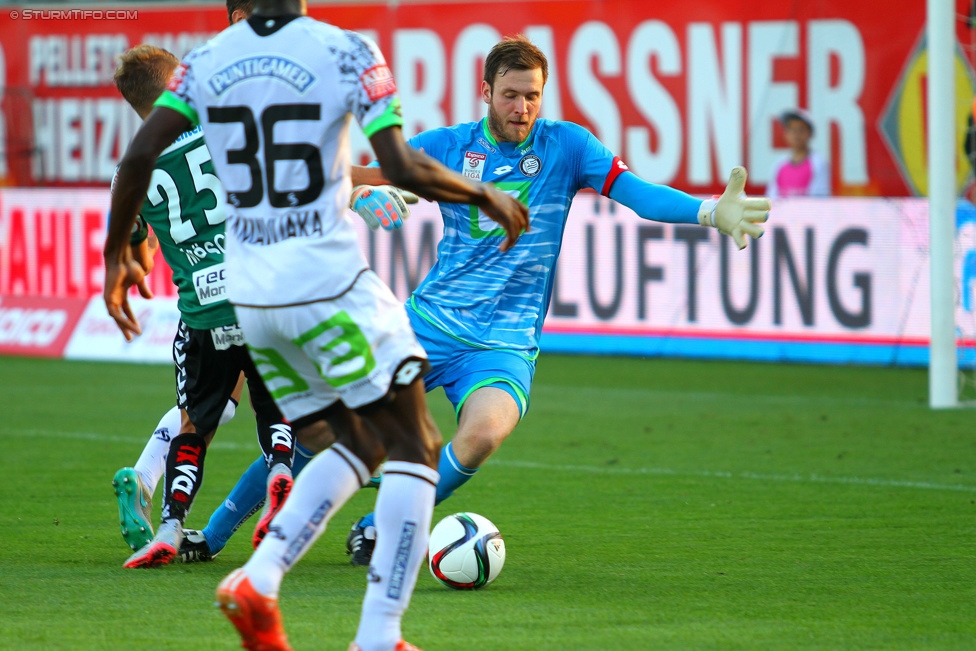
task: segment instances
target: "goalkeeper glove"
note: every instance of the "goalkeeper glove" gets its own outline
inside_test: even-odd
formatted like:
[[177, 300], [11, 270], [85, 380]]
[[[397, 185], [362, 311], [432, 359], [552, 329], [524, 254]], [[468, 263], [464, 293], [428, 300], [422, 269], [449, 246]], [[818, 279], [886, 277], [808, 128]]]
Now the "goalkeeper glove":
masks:
[[731, 236], [740, 250], [747, 246], [746, 234], [755, 239], [761, 236], [765, 230], [757, 224], [767, 221], [771, 205], [767, 198], [746, 198], [744, 192], [747, 176], [746, 169], [740, 166], [732, 169], [729, 182], [723, 194], [718, 198], [703, 201], [698, 213], [698, 220], [701, 225], [715, 227], [722, 233]]
[[373, 186], [365, 185], [359, 185], [354, 188], [350, 200], [349, 207], [360, 215], [371, 230], [375, 230], [380, 227], [387, 231], [401, 228], [404, 222], [409, 216], [410, 212], [407, 204], [417, 203], [418, 199], [414, 194], [390, 185]]

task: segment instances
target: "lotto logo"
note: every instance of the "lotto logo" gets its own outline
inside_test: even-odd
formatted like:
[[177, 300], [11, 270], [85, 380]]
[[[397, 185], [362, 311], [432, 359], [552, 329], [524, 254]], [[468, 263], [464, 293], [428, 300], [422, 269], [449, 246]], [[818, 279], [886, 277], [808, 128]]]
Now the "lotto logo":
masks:
[[397, 372], [394, 380], [395, 384], [402, 386], [408, 386], [417, 376], [422, 370], [422, 364], [418, 361], [412, 360], [403, 364]]

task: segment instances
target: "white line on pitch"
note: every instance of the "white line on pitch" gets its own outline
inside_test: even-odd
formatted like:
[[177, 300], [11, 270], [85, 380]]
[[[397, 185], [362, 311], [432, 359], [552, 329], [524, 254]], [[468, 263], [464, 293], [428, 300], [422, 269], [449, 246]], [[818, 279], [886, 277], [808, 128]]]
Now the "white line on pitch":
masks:
[[[835, 476], [743, 472], [678, 470], [663, 468], [631, 468], [611, 466], [594, 466], [567, 464], [548, 464], [539, 462], [498, 459], [490, 459], [486, 464], [506, 467], [538, 470], [600, 474], [692, 476], [779, 482], [865, 485], [879, 487], [893, 487], [966, 492], [976, 492], [976, 486], [900, 480]], [[143, 445], [146, 439], [86, 432], [71, 432], [52, 430], [31, 429], [14, 431], [9, 433], [21, 435], [110, 442], [135, 445]], [[252, 449], [258, 453], [257, 443], [242, 444], [232, 441], [221, 441], [217, 439], [210, 445], [211, 449], [243, 450]]]
[[492, 459], [486, 463], [493, 465], [549, 471], [580, 472], [596, 474], [647, 475], [661, 475], [711, 477], [733, 479], [737, 478], [766, 481], [805, 483], [852, 484], [885, 487], [895, 487], [968, 492], [976, 492], [976, 487], [956, 484], [941, 484], [929, 482], [834, 476], [790, 474], [773, 474], [746, 472], [708, 471], [681, 471], [664, 468], [630, 468], [611, 466], [559, 465], [527, 461]]
[[[128, 436], [119, 436], [88, 432], [72, 432], [53, 430], [32, 429], [28, 430], [19, 430], [8, 432], [12, 434], [30, 436], [42, 436], [46, 437], [107, 442], [143, 446], [148, 439], [150, 432], [144, 437], [140, 438]], [[212, 442], [209, 449], [245, 450], [252, 447], [257, 452], [261, 451], [256, 442], [247, 445], [232, 441], [221, 441], [219, 439]], [[7, 433], [0, 430], [0, 435]]]

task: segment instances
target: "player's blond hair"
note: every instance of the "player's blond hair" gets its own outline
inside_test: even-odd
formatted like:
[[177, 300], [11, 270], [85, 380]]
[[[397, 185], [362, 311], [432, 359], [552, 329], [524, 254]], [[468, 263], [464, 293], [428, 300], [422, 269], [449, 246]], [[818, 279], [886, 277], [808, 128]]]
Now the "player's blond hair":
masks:
[[152, 105], [165, 89], [179, 61], [173, 54], [164, 49], [146, 44], [141, 44], [130, 49], [118, 57], [119, 62], [113, 77], [115, 85], [129, 104], [139, 112], [145, 112], [151, 109]]
[[543, 78], [543, 85], [548, 79], [548, 62], [545, 54], [526, 37], [522, 34], [517, 34], [505, 38], [494, 46], [486, 57], [484, 67], [484, 80], [492, 88], [497, 75], [503, 75], [510, 70], [528, 70], [541, 69]]

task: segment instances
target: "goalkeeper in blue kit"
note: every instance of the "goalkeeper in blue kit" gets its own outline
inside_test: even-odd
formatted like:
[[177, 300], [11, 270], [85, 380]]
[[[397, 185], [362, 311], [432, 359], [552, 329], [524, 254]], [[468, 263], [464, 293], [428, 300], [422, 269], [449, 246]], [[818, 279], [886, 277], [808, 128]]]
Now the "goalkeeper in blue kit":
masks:
[[[551, 299], [555, 267], [571, 202], [580, 189], [590, 188], [628, 207], [645, 219], [669, 223], [698, 223], [731, 236], [740, 250], [746, 246], [747, 237], [760, 237], [771, 206], [766, 198], [744, 198], [745, 168], [733, 168], [727, 189], [720, 198], [702, 201], [676, 189], [643, 181], [586, 129], [571, 122], [538, 119], [549, 67], [545, 55], [522, 35], [500, 41], [486, 57], [481, 91], [489, 113], [482, 121], [429, 130], [408, 141], [446, 166], [475, 180], [490, 182], [529, 206], [531, 227], [507, 253], [498, 250], [505, 231], [474, 206], [440, 203], [445, 232], [437, 250], [437, 262], [406, 303], [411, 324], [434, 369], [424, 378], [427, 390], [441, 386], [457, 412], [457, 433], [441, 452], [435, 503], [440, 503], [471, 478], [515, 428], [528, 409], [543, 322]], [[356, 188], [351, 203], [371, 227], [400, 228], [405, 207], [396, 188]], [[371, 513], [355, 523], [346, 543], [354, 565], [368, 565], [376, 539]]]

